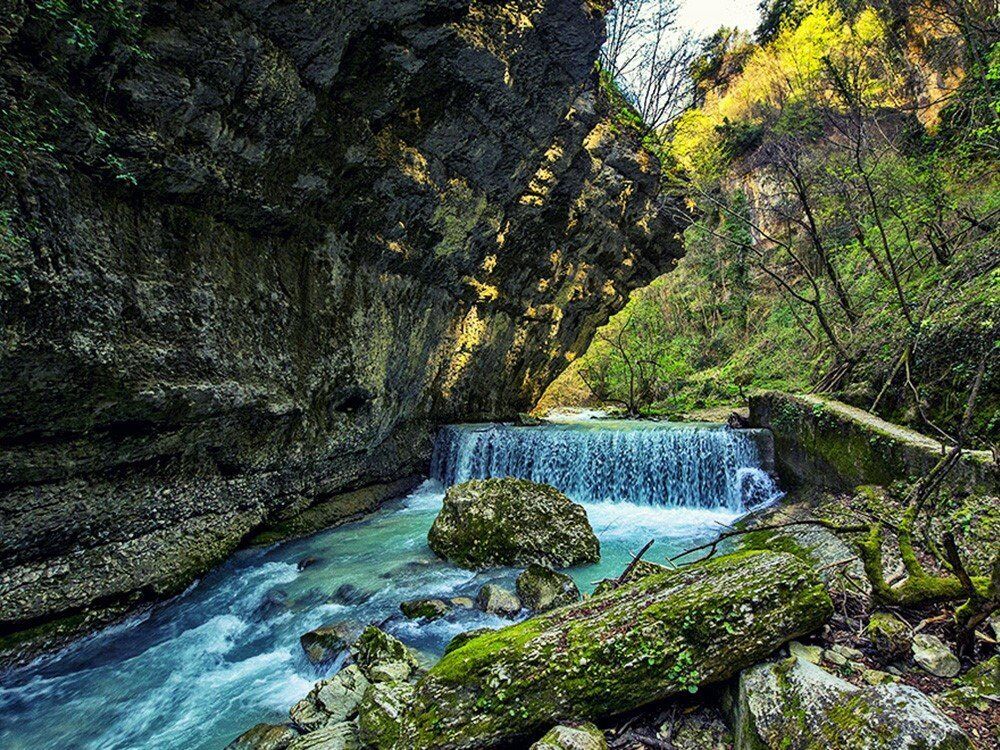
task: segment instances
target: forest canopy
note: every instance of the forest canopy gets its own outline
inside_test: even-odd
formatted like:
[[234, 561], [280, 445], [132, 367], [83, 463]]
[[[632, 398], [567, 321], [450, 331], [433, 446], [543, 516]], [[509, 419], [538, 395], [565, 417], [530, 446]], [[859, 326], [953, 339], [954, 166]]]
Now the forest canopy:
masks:
[[[1000, 249], [997, 242], [1000, 217], [1000, 23], [995, 6], [976, 0], [930, 0], [904, 3], [771, 0], [762, 7], [763, 22], [754, 35], [724, 28], [701, 43], [686, 66], [687, 106], [647, 135], [647, 143], [663, 160], [665, 180], [683, 200], [686, 256], [673, 271], [637, 293], [549, 392], [547, 400], [616, 403], [631, 413], [669, 414], [735, 403], [753, 389], [778, 388], [826, 393], [951, 442], [957, 439], [969, 390], [978, 379], [982, 390], [965, 436], [980, 445], [995, 445], [1000, 437], [1000, 335]], [[631, 78], [604, 87], [626, 101], [640, 101], [629, 89]]]

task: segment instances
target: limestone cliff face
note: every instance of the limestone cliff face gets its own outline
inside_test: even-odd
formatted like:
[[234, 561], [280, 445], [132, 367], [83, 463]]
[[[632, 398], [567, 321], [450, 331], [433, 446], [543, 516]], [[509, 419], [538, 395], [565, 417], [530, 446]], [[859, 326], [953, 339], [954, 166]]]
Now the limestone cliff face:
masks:
[[180, 589], [252, 533], [325, 500], [337, 517], [360, 509], [339, 494], [422, 472], [429, 454], [429, 427], [437, 421], [507, 416], [527, 408], [633, 289], [670, 267], [681, 251], [658, 190], [657, 166], [632, 138], [613, 128], [591, 75], [604, 27], [595, 3], [581, 0], [272, 0], [116, 2], [77, 12], [19, 0], [0, 0], [0, 325], [0, 635], [99, 606], [110, 612]]

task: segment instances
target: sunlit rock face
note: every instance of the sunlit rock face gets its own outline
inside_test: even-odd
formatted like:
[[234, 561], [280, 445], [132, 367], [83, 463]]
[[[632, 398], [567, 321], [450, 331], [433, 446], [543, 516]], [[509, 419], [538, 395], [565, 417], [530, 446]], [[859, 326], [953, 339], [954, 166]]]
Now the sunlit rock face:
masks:
[[16, 159], [0, 171], [4, 272], [0, 277], [3, 344], [0, 371], [0, 634], [74, 614], [94, 602], [111, 610], [178, 590], [234, 549], [247, 534], [339, 493], [426, 471], [433, 421], [510, 415], [529, 406], [632, 290], [670, 267], [680, 251], [667, 207], [658, 195], [658, 166], [632, 135], [612, 126], [592, 74], [604, 27], [595, 3], [566, 0], [424, 0], [237, 3], [145, 1], [137, 23], [95, 14], [92, 44], [69, 45], [67, 24], [16, 2], [0, 33], [0, 96], [7, 112], [4, 139], [30, 129]]

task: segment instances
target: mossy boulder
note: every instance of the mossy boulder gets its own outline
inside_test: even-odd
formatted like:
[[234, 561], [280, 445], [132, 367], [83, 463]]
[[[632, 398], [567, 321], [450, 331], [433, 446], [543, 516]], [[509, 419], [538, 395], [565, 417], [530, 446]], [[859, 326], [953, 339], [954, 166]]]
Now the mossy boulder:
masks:
[[535, 563], [557, 568], [595, 562], [600, 559], [600, 544], [588, 521], [585, 510], [553, 487], [520, 479], [507, 478], [475, 480], [451, 487], [447, 492], [442, 507], [428, 535], [429, 546], [437, 555], [463, 567], [474, 569]]
[[368, 626], [351, 647], [351, 655], [360, 670], [368, 680], [374, 682], [385, 681], [388, 674], [404, 679], [419, 668], [418, 661], [410, 649], [397, 639], [374, 626]]
[[574, 726], [558, 725], [545, 734], [540, 740], [532, 745], [530, 750], [607, 750], [608, 746], [603, 733], [593, 723], [585, 723]]
[[404, 744], [377, 744], [378, 749], [397, 748], [456, 750], [521, 740], [537, 735], [566, 716], [594, 718], [626, 711], [730, 677], [774, 651], [786, 641], [820, 627], [832, 613], [832, 602], [814, 572], [795, 556], [769, 552], [743, 552], [656, 575], [471, 640], [444, 656], [417, 684], [413, 707], [405, 718]]
[[409, 729], [407, 717], [414, 700], [414, 686], [406, 682], [385, 682], [371, 685], [365, 695], [359, 708], [358, 728], [360, 737], [365, 747], [378, 748], [405, 747], [409, 739]]
[[[1000, 694], [1000, 655], [996, 655], [973, 667], [956, 681], [957, 687], [943, 694], [941, 698], [948, 703], [957, 706], [982, 711], [987, 711]], [[996, 727], [996, 731], [1000, 732], [1000, 727]]]
[[896, 684], [858, 687], [803, 660], [792, 657], [786, 660], [755, 665], [741, 674], [732, 716], [735, 733], [735, 750], [918, 750], [972, 750], [972, 745], [957, 724], [937, 708], [930, 699], [913, 687]]
[[875, 612], [871, 616], [864, 632], [878, 655], [889, 662], [905, 657], [909, 654], [912, 636], [908, 625], [890, 613], [886, 612]]
[[579, 589], [571, 577], [540, 565], [532, 564], [516, 578], [516, 592], [524, 606], [537, 612], [541, 612], [578, 601], [581, 597]]
[[299, 737], [299, 733], [287, 725], [276, 725], [265, 723], [261, 723], [256, 725], [226, 746], [225, 750], [287, 750], [290, 744]]
[[404, 616], [410, 619], [420, 619], [433, 620], [441, 618], [450, 611], [451, 607], [448, 603], [440, 599], [419, 599], [402, 602], [400, 605], [400, 609]]

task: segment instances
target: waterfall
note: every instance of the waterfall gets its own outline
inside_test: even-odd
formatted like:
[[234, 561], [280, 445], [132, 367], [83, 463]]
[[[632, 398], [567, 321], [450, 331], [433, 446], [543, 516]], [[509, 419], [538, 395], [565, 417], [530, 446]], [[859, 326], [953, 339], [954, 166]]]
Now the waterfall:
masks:
[[773, 500], [780, 493], [763, 467], [753, 431], [734, 430], [717, 426], [693, 426], [664, 423], [615, 422], [611, 421], [522, 427], [498, 424], [445, 426], [436, 439], [431, 471], [433, 477], [448, 486], [471, 479], [514, 476], [552, 485], [579, 502], [630, 502], [634, 504], [725, 509], [737, 512]]

